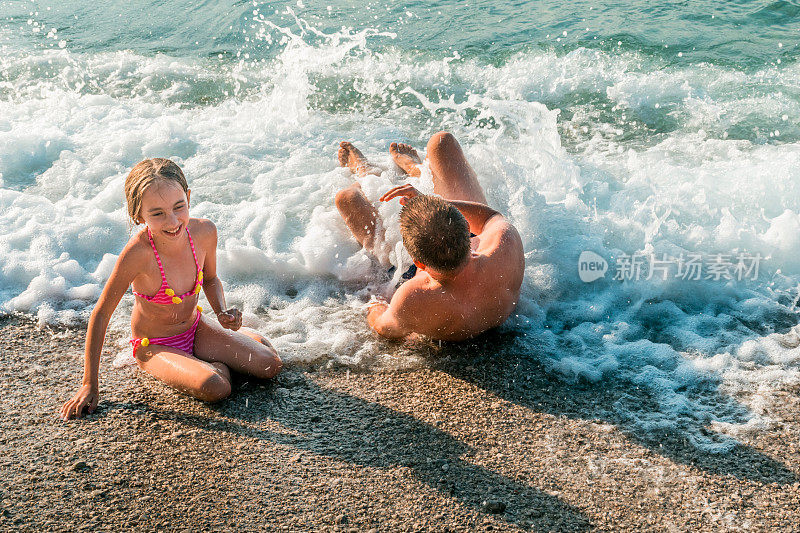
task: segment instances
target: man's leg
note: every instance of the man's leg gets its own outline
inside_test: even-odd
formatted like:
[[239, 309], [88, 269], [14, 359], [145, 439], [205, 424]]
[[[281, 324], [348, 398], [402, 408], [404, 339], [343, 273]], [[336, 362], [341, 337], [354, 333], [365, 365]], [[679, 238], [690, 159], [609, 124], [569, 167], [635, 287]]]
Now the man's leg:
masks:
[[438, 132], [432, 136], [427, 145], [426, 154], [432, 172], [434, 185], [434, 192], [446, 199], [471, 201], [488, 204], [483, 190], [477, 179], [477, 175], [467, 161], [459, 144], [453, 135], [447, 132]]
[[358, 176], [362, 177], [368, 174], [380, 175], [380, 169], [371, 165], [361, 151], [356, 148], [352, 143], [345, 141], [341, 141], [337, 156], [341, 166], [348, 166], [352, 172]]
[[[438, 132], [432, 136], [427, 145], [427, 152], [426, 156], [429, 160], [434, 182], [434, 192], [446, 199], [472, 201], [487, 204], [485, 194], [477, 179], [476, 174], [467, 161], [460, 146], [454, 136], [447, 132]], [[407, 144], [391, 143], [389, 151], [396, 164], [412, 177], [418, 177], [420, 173], [418, 166], [421, 161], [415, 149]]]
[[411, 177], [419, 177], [421, 173], [418, 166], [422, 162], [416, 150], [412, 146], [405, 144], [392, 142], [389, 151], [395, 163]]
[[[348, 187], [338, 192], [335, 197], [335, 204], [346, 224], [360, 244], [368, 250], [372, 250], [375, 243], [376, 236], [375, 234], [379, 215], [376, 209], [364, 194], [359, 183], [355, 182]], [[341, 165], [350, 167], [351, 171], [359, 176], [363, 176], [370, 173], [374, 173], [378, 170], [371, 166], [361, 152], [349, 142], [342, 142], [339, 149], [338, 156]]]
[[372, 250], [375, 243], [375, 231], [379, 215], [372, 203], [367, 199], [358, 183], [354, 184], [338, 192], [335, 197], [335, 204], [346, 224], [356, 239], [365, 249]]

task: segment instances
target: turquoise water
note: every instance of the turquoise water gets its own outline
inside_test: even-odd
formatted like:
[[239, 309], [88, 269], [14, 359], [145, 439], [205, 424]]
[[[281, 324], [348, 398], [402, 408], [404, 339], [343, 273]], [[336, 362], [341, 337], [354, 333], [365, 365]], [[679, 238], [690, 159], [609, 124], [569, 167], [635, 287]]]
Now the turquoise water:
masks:
[[[780, 131], [777, 141], [797, 141], [798, 128], [779, 119], [785, 114], [795, 112], [799, 96], [795, 80], [782, 75], [796, 63], [800, 30], [800, 4], [786, 1], [708, 2], [511, 2], [493, 1], [412, 2], [387, 5], [377, 2], [133, 2], [125, 5], [114, 2], [0, 2], [0, 18], [7, 41], [24, 50], [56, 49], [61, 44], [73, 53], [90, 54], [129, 51], [146, 56], [161, 55], [207, 61], [207, 68], [224, 70], [236, 65], [268, 64], [283, 52], [282, 34], [268, 25], [290, 29], [298, 19], [297, 32], [311, 47], [328, 41], [328, 36], [344, 28], [371, 33], [368, 49], [374, 55], [399, 53], [412, 64], [452, 56], [455, 63], [474, 60], [480, 65], [501, 67], [520, 55], [551, 54], [560, 58], [579, 51], [596, 51], [624, 62], [627, 71], [703, 71], [722, 68], [743, 74], [742, 84], [718, 87], [730, 96], [775, 99], [771, 117], [756, 111], [712, 134], [769, 143], [771, 132]], [[588, 106], [603, 121], [623, 128], [623, 139], [668, 133], [681, 125], [683, 110], [678, 102], [666, 102], [657, 109], [651, 107], [634, 113], [631, 121], [619, 121], [603, 85], [578, 85], [557, 92], [535, 87], [522, 96], [562, 110], [566, 119]], [[260, 80], [245, 79], [233, 84], [228, 80], [196, 80], [191, 92], [176, 100], [186, 105], [215, 104], [228, 95], [246, 95], [258, 90]], [[340, 83], [353, 84], [355, 79], [316, 79], [312, 105], [329, 109], [362, 105], [368, 110], [380, 106], [355, 90], [340, 91]], [[463, 101], [472, 89], [470, 81], [456, 78], [423, 93]], [[717, 87], [703, 87], [692, 95], [698, 98]], [[6, 82], [19, 73], [3, 72]]]
[[[385, 280], [386, 266], [409, 264], [397, 229], [398, 205], [380, 204], [387, 234], [376, 259], [357, 247], [333, 206], [333, 195], [354, 178], [335, 161], [337, 142], [352, 139], [384, 172], [361, 182], [371, 200], [403, 179], [386, 154], [389, 142], [401, 140], [423, 148], [429, 135], [444, 128], [457, 135], [492, 204], [519, 228], [526, 251], [526, 275], [518, 308], [489, 349], [498, 354], [524, 354], [540, 362], [554, 377], [568, 382], [618, 380], [646, 393], [657, 407], [645, 412], [624, 402], [608, 407], [636, 431], [682, 430], [694, 445], [715, 452], [730, 450], [737, 435], [770, 427], [771, 419], [759, 407], [784, 386], [800, 384], [800, 350], [795, 331], [800, 273], [800, 86], [800, 4], [789, 2], [426, 2], [395, 4], [297, 1], [289, 3], [232, 2], [0, 2], [0, 311], [33, 314], [43, 323], [83, 325], [132, 229], [126, 223], [121, 184], [130, 168], [144, 157], [171, 157], [184, 168], [192, 190], [192, 214], [214, 220], [220, 233], [219, 268], [230, 302], [244, 309], [247, 323], [267, 334], [285, 359], [349, 365], [416, 365], [433, 343], [395, 345], [378, 340], [364, 325], [364, 304], [371, 292], [390, 294], [396, 280]], [[661, 278], [581, 282], [576, 266], [582, 251], [593, 251], [613, 266], [624, 255], [757, 254], [765, 260], [754, 280]], [[112, 326], [125, 331], [133, 300], [125, 296]], [[735, 393], [750, 398], [746, 409], [725, 399]], [[416, 186], [431, 191], [431, 174], [425, 169]]]
[[[396, 39], [386, 39], [375, 50], [388, 46], [438, 55], [456, 49], [464, 58], [476, 58], [498, 65], [517, 52], [539, 49], [566, 53], [580, 47], [616, 52], [636, 51], [663, 62], [663, 66], [708, 63], [756, 70], [778, 62], [795, 61], [800, 27], [800, 4], [788, 1], [598, 2], [485, 1], [415, 2], [328, 2], [146, 2], [136, 1], [123, 4], [116, 2], [0, 2], [0, 11], [7, 29], [30, 46], [54, 46], [45, 36], [54, 27], [61, 39], [67, 39], [71, 50], [86, 52], [129, 50], [144, 54], [162, 53], [184, 57], [213, 57], [221, 53], [229, 58], [246, 49], [254, 59], [273, 58], [281, 48], [251, 38], [263, 18], [283, 28], [294, 19], [287, 9], [315, 29], [327, 34], [346, 26], [354, 29], [375, 28], [396, 34]], [[26, 21], [33, 19], [48, 30], [32, 36]]]

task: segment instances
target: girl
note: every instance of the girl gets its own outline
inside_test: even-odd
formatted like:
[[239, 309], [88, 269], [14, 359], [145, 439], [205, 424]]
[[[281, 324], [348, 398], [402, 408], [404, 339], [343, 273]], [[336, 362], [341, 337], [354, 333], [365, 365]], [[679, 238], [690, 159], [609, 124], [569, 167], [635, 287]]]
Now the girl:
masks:
[[[125, 191], [129, 216], [135, 224], [146, 223], [146, 228], [131, 239], [122, 251], [90, 317], [86, 339], [83, 383], [75, 396], [64, 404], [60, 412], [63, 420], [82, 416], [85, 407], [92, 414], [99, 401], [98, 371], [102, 346], [110, 317], [129, 286], [133, 287], [135, 302], [131, 315], [132, 345], [135, 359], [140, 368], [174, 388], [204, 401], [213, 402], [227, 397], [231, 391], [230, 369], [262, 378], [271, 378], [280, 371], [282, 363], [273, 347], [264, 337], [249, 331], [237, 332], [242, 322], [240, 310], [226, 308], [222, 285], [216, 274], [217, 231], [210, 220], [190, 218], [188, 212], [190, 193], [182, 170], [169, 159], [155, 158], [139, 162], [126, 178]], [[201, 286], [219, 322], [215, 323], [198, 305]]]

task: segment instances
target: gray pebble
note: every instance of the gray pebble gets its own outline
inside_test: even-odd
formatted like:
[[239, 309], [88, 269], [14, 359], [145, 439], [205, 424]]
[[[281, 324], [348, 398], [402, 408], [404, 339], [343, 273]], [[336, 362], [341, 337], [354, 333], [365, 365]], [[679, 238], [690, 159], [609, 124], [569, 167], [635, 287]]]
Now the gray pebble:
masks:
[[481, 506], [483, 511], [494, 514], [499, 514], [504, 512], [506, 508], [506, 503], [496, 500], [484, 500]]
[[72, 466], [72, 470], [76, 472], [85, 472], [91, 469], [91, 467], [87, 462], [83, 461], [76, 461]]

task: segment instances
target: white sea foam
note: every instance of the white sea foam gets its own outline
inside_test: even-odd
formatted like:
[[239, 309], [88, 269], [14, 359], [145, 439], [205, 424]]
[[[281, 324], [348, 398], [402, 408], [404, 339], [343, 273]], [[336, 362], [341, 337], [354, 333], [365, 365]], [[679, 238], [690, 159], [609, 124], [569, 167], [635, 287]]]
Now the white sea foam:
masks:
[[[220, 64], [122, 52], [81, 55], [63, 49], [27, 54], [6, 45], [0, 63], [0, 219], [0, 304], [3, 310], [36, 314], [41, 321], [77, 324], [86, 319], [128, 235], [121, 185], [129, 168], [144, 157], [169, 156], [183, 167], [192, 188], [192, 215], [213, 219], [219, 228], [219, 268], [230, 302], [244, 308], [247, 324], [267, 334], [287, 361], [329, 360], [351, 365], [384, 360], [416, 361], [367, 331], [363, 304], [371, 291], [388, 293], [409, 261], [399, 242], [397, 202], [379, 204], [387, 235], [376, 260], [356, 245], [334, 208], [333, 194], [354, 179], [334, 159], [338, 140], [353, 139], [384, 171], [361, 181], [371, 201], [400, 180], [386, 152], [389, 141], [408, 140], [420, 144], [435, 130], [448, 129], [459, 138], [493, 206], [507, 214], [520, 231], [526, 249], [526, 275], [518, 310], [504, 328], [516, 332], [516, 341], [501, 349], [528, 352], [565, 380], [623, 380], [647, 391], [659, 408], [644, 415], [624, 402], [615, 407], [641, 429], [689, 428], [694, 443], [714, 452], [730, 448], [730, 441], [706, 438], [697, 429], [710, 425], [730, 435], [766, 427], [770, 421], [756, 408], [760, 397], [800, 379], [800, 357], [787, 332], [797, 322], [793, 302], [800, 279], [799, 144], [723, 136], [724, 131], [797, 109], [791, 98], [758, 99], [738, 90], [743, 74], [709, 65], [687, 69], [655, 68], [634, 54], [615, 55], [580, 49], [563, 56], [547, 52], [526, 52], [496, 67], [454, 57], [432, 59], [392, 50], [370, 51], [372, 32], [342, 31], [309, 43], [295, 30], [265, 25], [259, 39], [286, 37], [283, 49], [271, 64]], [[659, 280], [580, 282], [576, 258], [586, 249], [611, 260], [623, 253], [759, 253], [766, 259], [756, 282]], [[601, 119], [603, 101], [614, 107], [613, 114], [675, 123], [667, 133], [624, 140], [621, 129], [634, 127]], [[594, 94], [600, 103], [575, 106], [569, 121], [541, 102], [567, 102], [574, 94]], [[755, 79], [766, 94], [776, 78], [797, 79], [798, 69], [789, 67]], [[727, 394], [752, 393], [749, 414], [725, 407]], [[356, 92], [345, 105], [336, 91], [319, 89], [331, 80]], [[114, 327], [125, 329], [132, 300], [129, 294], [115, 317]], [[425, 191], [432, 186], [427, 168], [417, 184]], [[388, 265], [399, 266], [391, 281], [385, 273]]]

